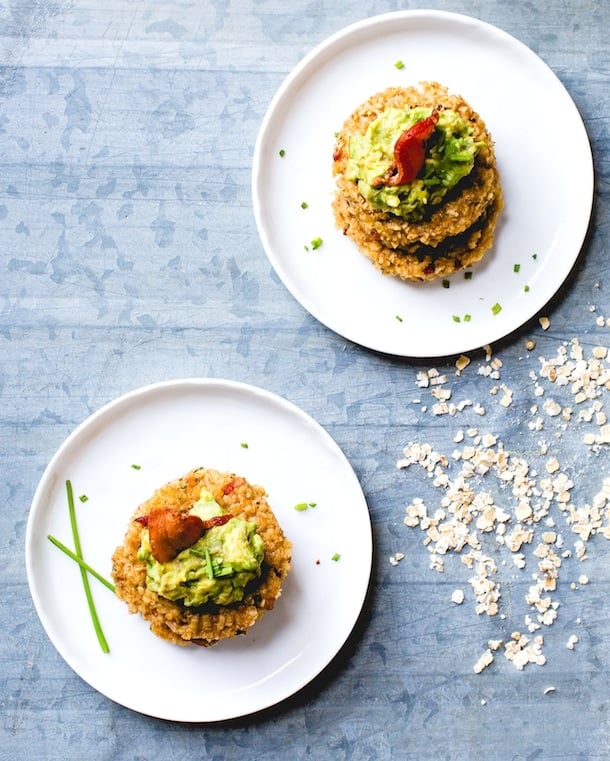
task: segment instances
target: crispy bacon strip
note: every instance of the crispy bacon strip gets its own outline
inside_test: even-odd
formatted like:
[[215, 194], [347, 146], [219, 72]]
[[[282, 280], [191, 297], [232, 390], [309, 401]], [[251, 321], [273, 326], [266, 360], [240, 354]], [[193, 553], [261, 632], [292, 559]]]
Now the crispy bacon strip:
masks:
[[422, 169], [425, 159], [425, 144], [432, 134], [438, 121], [440, 107], [436, 107], [430, 116], [419, 121], [400, 135], [394, 146], [394, 161], [383, 176], [377, 178], [372, 182], [373, 187], [402, 185], [413, 181]]
[[222, 525], [230, 520], [232, 516], [228, 513], [203, 520], [197, 516], [168, 507], [155, 508], [147, 515], [140, 516], [135, 519], [141, 526], [148, 527], [152, 554], [159, 563], [166, 563], [175, 558], [180, 552], [196, 543], [210, 527]]
[[222, 491], [223, 495], [227, 495], [233, 491], [236, 488], [244, 483], [245, 483], [245, 479], [241, 477], [235, 477], [224, 486]]

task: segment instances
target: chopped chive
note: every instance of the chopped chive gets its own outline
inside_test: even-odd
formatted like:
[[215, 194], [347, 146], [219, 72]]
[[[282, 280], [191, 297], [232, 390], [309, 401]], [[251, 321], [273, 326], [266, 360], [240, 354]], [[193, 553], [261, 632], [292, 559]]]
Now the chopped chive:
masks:
[[397, 321], [402, 322], [403, 322], [403, 318], [399, 315], [396, 315], [395, 318]]
[[308, 509], [309, 505], [305, 502], [303, 502], [295, 504], [294, 509], [298, 511], [304, 511]]
[[248, 449], [249, 447], [249, 446], [247, 442], [243, 442], [240, 444], [241, 448]]
[[472, 271], [467, 271], [465, 272], [464, 273], [464, 279], [468, 280], [472, 279], [473, 274]]
[[442, 282], [442, 287], [446, 289], [450, 288], [450, 281], [445, 279]]
[[88, 496], [85, 494], [83, 494], [79, 496], [79, 501], [82, 503], [86, 503], [88, 500]]
[[301, 208], [303, 209], [307, 209], [309, 205], [307, 202], [303, 201], [301, 204]]
[[283, 158], [285, 155], [285, 151], [283, 148], [279, 150], [279, 156]]
[[[80, 571], [84, 589], [92, 622], [101, 648], [104, 653], [109, 653], [109, 647], [101, 627], [91, 592], [87, 571], [81, 566]], [[82, 551], [76, 518], [75, 506], [71, 481], [67, 479], [66, 486], [68, 504], [70, 521], [75, 551], [75, 555], [81, 560], [83, 560]]]
[[516, 274], [517, 273], [520, 271], [520, 264], [516, 263], [515, 265], [514, 263], [513, 270]]
[[496, 315], [500, 313], [502, 309], [501, 305], [499, 303], [495, 303], [492, 307], [491, 310], [494, 315]]
[[535, 260], [537, 259], [538, 255], [539, 254], [535, 253], [533, 254], [532, 255], [532, 259]]
[[311, 243], [312, 249], [315, 250], [319, 248], [323, 243], [323, 239], [319, 237], [317, 237], [313, 239], [312, 238]]
[[465, 323], [466, 322], [470, 322], [471, 320], [471, 315], [469, 314], [465, 314], [463, 319]]
[[141, 465], [137, 464], [133, 463], [135, 464], [131, 464], [131, 468], [135, 470], [139, 470], [141, 469]]
[[214, 572], [211, 555], [209, 549], [205, 547], [205, 554], [206, 566], [207, 574], [209, 579], [214, 579]]
[[401, 70], [406, 66], [402, 60], [397, 60], [394, 65], [396, 69]]
[[524, 287], [524, 292], [529, 292], [530, 290], [530, 286], [526, 284]]
[[80, 558], [58, 539], [51, 535], [47, 535], [48, 540], [74, 561], [105, 586], [112, 592], [116, 592], [114, 585], [95, 570], [81, 558]]
[[339, 553], [335, 553], [332, 557], [331, 559], [336, 562], [337, 561], [339, 560], [341, 556]]
[[315, 508], [317, 505], [317, 503], [315, 502], [309, 502], [308, 505], [308, 507]]
[[452, 318], [454, 322], [459, 323], [461, 322], [461, 320], [459, 316], [455, 315], [453, 315]]

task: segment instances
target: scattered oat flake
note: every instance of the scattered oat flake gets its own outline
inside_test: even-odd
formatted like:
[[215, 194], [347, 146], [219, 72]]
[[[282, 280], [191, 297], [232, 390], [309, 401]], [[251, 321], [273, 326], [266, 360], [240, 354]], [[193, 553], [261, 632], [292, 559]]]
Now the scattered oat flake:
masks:
[[471, 363], [471, 359], [464, 355], [460, 355], [456, 361], [455, 365], [457, 369], [458, 373], [460, 373]]
[[488, 648], [480, 657], [474, 665], [473, 669], [476, 674], [480, 673], [486, 668], [493, 663], [494, 659], [493, 653]]
[[546, 331], [550, 326], [550, 320], [547, 316], [543, 316], [539, 318], [539, 323], [542, 328], [542, 329]]
[[457, 589], [452, 592], [451, 598], [452, 602], [460, 606], [464, 601], [465, 597], [463, 590]]
[[552, 474], [556, 472], [560, 469], [560, 464], [556, 458], [551, 458], [546, 462], [545, 467], [548, 473]]
[[567, 649], [574, 650], [575, 646], [578, 641], [578, 637], [575, 635], [571, 635], [568, 640], [567, 644], [566, 645]]

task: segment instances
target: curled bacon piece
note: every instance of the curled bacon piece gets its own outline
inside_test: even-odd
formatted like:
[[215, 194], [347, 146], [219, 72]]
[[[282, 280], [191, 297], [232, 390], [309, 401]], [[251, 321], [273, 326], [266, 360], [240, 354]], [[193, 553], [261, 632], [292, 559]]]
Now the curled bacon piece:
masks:
[[168, 507], [155, 508], [147, 515], [140, 516], [135, 519], [140, 525], [148, 528], [152, 555], [160, 563], [166, 563], [175, 558], [180, 552], [196, 543], [210, 527], [222, 525], [230, 520], [232, 516], [227, 513], [204, 520], [197, 516]]
[[372, 184], [373, 187], [390, 186], [395, 186], [408, 183], [415, 179], [423, 167], [425, 158], [425, 143], [431, 136], [438, 121], [440, 108], [437, 106], [429, 117], [424, 118], [402, 133], [397, 140], [394, 147], [394, 160], [392, 164], [384, 175], [375, 179]]
[[205, 531], [215, 526], [219, 526], [223, 525], [229, 521], [233, 516], [229, 514], [220, 514], [222, 515], [213, 516], [209, 518], [202, 521], [204, 529]]
[[237, 487], [245, 483], [245, 479], [239, 476], [234, 478], [230, 481], [224, 486], [222, 491], [223, 495], [227, 495], [233, 491]]

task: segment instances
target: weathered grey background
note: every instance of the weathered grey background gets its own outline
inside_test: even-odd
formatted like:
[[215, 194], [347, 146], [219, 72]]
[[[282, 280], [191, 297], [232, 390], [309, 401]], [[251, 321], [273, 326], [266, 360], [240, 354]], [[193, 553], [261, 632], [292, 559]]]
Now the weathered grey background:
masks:
[[[591, 503], [609, 464], [606, 446], [594, 453], [582, 445], [582, 431], [549, 419], [542, 433], [529, 428], [540, 356], [553, 357], [562, 343], [578, 337], [588, 356], [593, 345], [609, 345], [609, 328], [597, 318], [610, 316], [609, 245], [610, 4], [585, 0], [427, 2], [426, 6], [465, 13], [495, 24], [527, 44], [552, 67], [572, 95], [587, 125], [596, 164], [596, 203], [590, 236], [572, 277], [546, 311], [552, 326], [543, 332], [536, 321], [493, 349], [502, 362], [500, 381], [514, 392], [513, 406], [504, 409], [492, 392], [494, 381], [478, 373], [487, 365], [483, 352], [473, 353], [470, 367], [457, 377], [453, 359], [425, 364], [381, 356], [346, 342], [311, 319], [278, 281], [261, 248], [251, 210], [250, 167], [257, 130], [273, 94], [289, 71], [312, 47], [347, 24], [374, 14], [418, 6], [410, 1], [262, 0], [65, 2], [10, 0], [0, 3], [0, 549], [3, 580], [0, 613], [0, 739], [4, 758], [125, 761], [168, 758], [361, 761], [372, 759], [523, 761], [610, 759], [609, 668], [610, 639], [608, 542], [600, 535], [589, 543], [587, 563], [562, 567], [558, 621], [544, 632], [547, 664], [519, 671], [502, 656], [479, 676], [471, 668], [489, 639], [522, 628], [529, 574], [501, 566], [504, 619], [476, 616], [470, 598], [459, 608], [449, 601], [455, 586], [468, 590], [468, 572], [455, 557], [443, 576], [431, 570], [421, 533], [403, 526], [404, 507], [415, 495], [430, 498], [431, 486], [425, 474], [395, 468], [404, 444], [425, 439], [450, 455], [455, 430], [472, 426], [497, 433], [511, 450], [534, 461], [543, 438], [574, 480], [574, 502]], [[155, 381], [186, 376], [224, 377], [253, 383], [290, 399], [318, 420], [342, 447], [358, 474], [370, 506], [376, 550], [370, 598], [354, 636], [335, 663], [305, 691], [265, 714], [220, 726], [173, 725], [132, 713], [97, 694], [65, 665], [43, 632], [27, 591], [23, 547], [29, 505], [43, 469], [66, 435], [93, 411], [124, 392]], [[457, 420], [430, 414], [431, 398], [415, 384], [417, 372], [433, 365], [447, 373], [456, 397], [481, 401], [488, 410], [484, 419], [466, 409]], [[571, 159], [568, 144], [557, 160], [557, 182]], [[569, 388], [552, 389], [562, 406], [574, 402]], [[583, 572], [590, 583], [573, 591], [569, 585]], [[407, 556], [394, 568], [388, 557], [399, 550]], [[580, 638], [573, 652], [565, 647], [571, 633]], [[523, 348], [527, 336], [536, 339], [534, 352]]]

